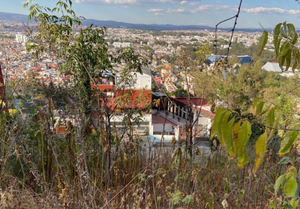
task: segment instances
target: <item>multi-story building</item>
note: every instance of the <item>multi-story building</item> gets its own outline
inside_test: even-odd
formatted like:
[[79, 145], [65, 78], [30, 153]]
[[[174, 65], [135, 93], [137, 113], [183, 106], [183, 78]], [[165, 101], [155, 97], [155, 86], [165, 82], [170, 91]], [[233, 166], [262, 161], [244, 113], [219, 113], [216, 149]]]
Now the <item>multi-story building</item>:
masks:
[[28, 37], [26, 35], [22, 34], [16, 34], [16, 42], [21, 43], [26, 43], [28, 39]]
[[[197, 98], [191, 98], [190, 100], [187, 98], [178, 98], [168, 97], [160, 93], [154, 93], [155, 102], [153, 108], [153, 117], [149, 135], [150, 135], [150, 141], [155, 143], [156, 142], [160, 142], [162, 140], [166, 141], [177, 140], [189, 140], [191, 136], [194, 143], [198, 141], [207, 139], [210, 133], [210, 129], [212, 125], [213, 117], [214, 119], [215, 114], [210, 111], [210, 106], [205, 99]], [[188, 133], [192, 130], [192, 133]]]

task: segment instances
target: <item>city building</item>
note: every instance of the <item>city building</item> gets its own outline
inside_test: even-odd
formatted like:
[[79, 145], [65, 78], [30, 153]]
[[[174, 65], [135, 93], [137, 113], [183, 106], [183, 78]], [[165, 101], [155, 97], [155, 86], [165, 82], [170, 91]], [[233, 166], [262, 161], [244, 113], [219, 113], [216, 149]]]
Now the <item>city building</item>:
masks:
[[121, 48], [130, 47], [133, 45], [131, 43], [127, 42], [114, 42], [112, 45], [116, 48]]
[[[102, 78], [97, 81], [97, 85], [93, 85], [94, 90], [98, 91], [97, 94], [101, 103], [102, 112], [96, 111], [93, 114], [93, 121], [95, 125], [99, 127], [102, 125], [100, 121], [108, 121], [108, 116], [115, 134], [122, 136], [132, 128], [133, 133], [147, 140], [152, 117], [151, 113], [152, 91], [152, 83], [151, 72], [149, 68], [142, 68], [142, 74], [138, 73], [130, 72], [125, 76], [123, 73], [124, 68], [117, 68], [115, 74], [109, 73], [105, 73]], [[129, 123], [135, 124], [131, 128], [127, 127]], [[126, 114], [130, 112], [131, 115]]]
[[28, 41], [28, 37], [26, 35], [22, 34], [16, 34], [16, 42], [21, 43], [26, 43]]
[[209, 136], [212, 124], [215, 114], [210, 111], [210, 106], [205, 99], [199, 98], [191, 98], [190, 100], [187, 98], [180, 98], [168, 97], [165, 95], [158, 92], [155, 92], [153, 96], [154, 101], [153, 104], [153, 109], [152, 122], [149, 133], [150, 141], [154, 143], [162, 140], [166, 141], [177, 140], [189, 140], [189, 125], [192, 126], [192, 137], [194, 144], [198, 141], [207, 140]]

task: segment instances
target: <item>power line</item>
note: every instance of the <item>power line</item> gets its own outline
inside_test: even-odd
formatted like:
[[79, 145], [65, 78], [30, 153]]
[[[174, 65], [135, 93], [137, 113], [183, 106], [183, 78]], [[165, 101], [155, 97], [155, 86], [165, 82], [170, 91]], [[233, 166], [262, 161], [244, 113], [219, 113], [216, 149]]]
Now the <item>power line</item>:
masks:
[[223, 23], [233, 19], [235, 18], [235, 21], [232, 29], [231, 30], [231, 36], [229, 42], [227, 53], [226, 59], [228, 58], [230, 50], [231, 44], [232, 46], [232, 41], [235, 30], [241, 9], [242, 4], [243, 0], [240, 0], [239, 7], [238, 6], [237, 14], [229, 18], [225, 19], [221, 21], [217, 24], [216, 23], [215, 30], [215, 38], [214, 42], [215, 54], [217, 54], [217, 49], [218, 37], [217, 32], [218, 34], [218, 26]]

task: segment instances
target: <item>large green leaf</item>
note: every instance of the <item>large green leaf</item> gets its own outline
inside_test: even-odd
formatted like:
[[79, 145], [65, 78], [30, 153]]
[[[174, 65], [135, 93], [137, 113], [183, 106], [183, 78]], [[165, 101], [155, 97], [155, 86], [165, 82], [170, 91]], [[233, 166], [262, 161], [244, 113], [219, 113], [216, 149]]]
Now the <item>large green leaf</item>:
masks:
[[280, 156], [282, 156], [288, 153], [289, 153], [290, 150], [292, 146], [296, 140], [298, 135], [298, 132], [294, 131], [290, 131], [288, 132], [287, 132], [284, 138], [281, 143], [279, 153]]
[[288, 25], [287, 23], [288, 31], [289, 35], [291, 39], [291, 43], [294, 44], [297, 42], [298, 38], [298, 36], [295, 28], [293, 24], [289, 23]]
[[282, 25], [282, 27], [280, 27], [280, 35], [285, 38], [288, 38], [287, 29], [287, 27], [286, 22], [283, 22]]
[[256, 105], [256, 110], [255, 114], [258, 115], [262, 112], [265, 102], [262, 101], [260, 102]]
[[291, 65], [292, 58], [291, 57], [291, 50], [292, 52], [291, 47], [286, 53], [285, 57], [285, 61], [286, 65], [285, 71], [289, 71], [288, 70]]
[[265, 121], [266, 125], [266, 126], [271, 127], [273, 126], [275, 119], [275, 108], [273, 108], [270, 110], [269, 111], [267, 115], [266, 122]]
[[275, 188], [275, 194], [276, 196], [280, 188], [283, 184], [285, 180], [285, 174], [282, 175], [276, 180], [274, 188]]
[[255, 172], [257, 171], [263, 160], [267, 147], [267, 134], [266, 132], [261, 135], [260, 135], [255, 144], [255, 149], [256, 157], [254, 171]]
[[263, 31], [263, 33], [259, 40], [259, 50], [258, 55], [261, 55], [262, 52], [267, 43], [268, 39], [268, 33], [267, 31]]
[[287, 71], [289, 67], [290, 67], [292, 59], [291, 57], [292, 55], [292, 50], [293, 48], [289, 40], [286, 40], [281, 46], [279, 52], [280, 53], [277, 53], [279, 64], [280, 67], [282, 68], [284, 64], [285, 62], [286, 64], [286, 69]]
[[275, 196], [277, 196], [277, 194], [280, 188], [284, 188], [283, 189], [284, 196], [289, 198], [292, 197], [296, 197], [297, 183], [297, 169], [293, 166], [289, 167], [289, 168], [286, 173], [282, 175], [276, 180], [275, 185]]
[[257, 107], [255, 106], [263, 99], [260, 97], [256, 98], [255, 98], [253, 102], [253, 108]]
[[290, 201], [290, 205], [291, 205], [293, 209], [297, 209], [299, 203], [299, 199], [294, 197], [294, 199], [293, 197]]
[[210, 139], [212, 139], [217, 132], [218, 128], [221, 124], [222, 119], [223, 115], [227, 110], [225, 108], [221, 108], [217, 110], [216, 117], [215, 115], [214, 121], [211, 132]]
[[237, 153], [238, 141], [239, 132], [241, 123], [242, 123], [242, 120], [239, 120], [238, 122], [233, 125], [232, 132], [233, 136], [232, 134], [233, 150], [233, 155], [231, 156], [235, 157]]
[[286, 197], [291, 197], [295, 196], [295, 194], [297, 190], [297, 183], [296, 179], [293, 175], [289, 175], [288, 179], [286, 179], [286, 182], [284, 186], [284, 193]]
[[273, 42], [275, 49], [276, 57], [278, 57], [279, 52], [279, 48], [282, 38], [280, 36], [280, 30], [282, 23], [279, 23], [279, 25], [278, 23], [273, 31]]
[[231, 112], [227, 111], [223, 114], [223, 116], [221, 122], [222, 123], [218, 126], [217, 131], [217, 135], [219, 140], [221, 144], [225, 146], [225, 141], [224, 134], [222, 133], [226, 132], [226, 134], [228, 133], [227, 124], [228, 124], [228, 120], [231, 114]]
[[275, 134], [277, 130], [278, 123], [279, 119], [277, 118], [276, 118], [272, 128], [271, 127], [266, 129], [269, 131], [270, 130], [272, 131], [269, 133], [267, 141], [271, 139]]
[[282, 68], [284, 64], [285, 58], [284, 56], [278, 56], [278, 61], [280, 68]]
[[238, 166], [240, 167], [244, 167], [249, 161], [247, 149], [247, 145], [250, 137], [251, 135], [251, 125], [249, 121], [245, 121], [242, 125], [239, 131], [237, 146], [238, 154]]
[[233, 126], [235, 119], [236, 118], [232, 118], [226, 125], [224, 130], [222, 132], [222, 136], [225, 147], [228, 153], [232, 156], [234, 156], [233, 138], [232, 136], [233, 134]]

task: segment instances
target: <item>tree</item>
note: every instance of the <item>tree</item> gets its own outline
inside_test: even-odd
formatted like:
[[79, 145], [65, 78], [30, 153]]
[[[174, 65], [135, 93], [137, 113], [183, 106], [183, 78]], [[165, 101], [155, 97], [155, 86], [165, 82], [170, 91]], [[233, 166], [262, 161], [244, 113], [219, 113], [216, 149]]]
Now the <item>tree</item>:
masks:
[[[38, 25], [35, 33], [30, 33], [30, 39], [26, 44], [28, 51], [32, 52], [37, 58], [45, 52], [52, 53], [56, 55], [59, 66], [59, 71], [70, 78], [70, 82], [67, 85], [74, 88], [69, 88], [70, 93], [66, 95], [67, 99], [72, 105], [78, 107], [71, 110], [73, 115], [77, 117], [79, 134], [78, 141], [74, 142], [74, 131], [73, 124], [69, 125], [69, 129], [68, 141], [70, 145], [69, 150], [77, 149], [81, 156], [75, 164], [77, 165], [76, 170], [77, 175], [84, 172], [85, 176], [71, 176], [78, 179], [83, 193], [86, 189], [86, 194], [82, 193], [83, 196], [94, 193], [91, 184], [91, 175], [98, 175], [95, 171], [91, 171], [88, 166], [88, 154], [86, 146], [95, 142], [86, 140], [94, 137], [90, 130], [92, 125], [100, 139], [96, 148], [99, 154], [93, 156], [99, 163], [101, 158], [97, 156], [103, 154], [105, 161], [102, 166], [105, 167], [105, 172], [102, 172], [106, 179], [105, 184], [109, 189], [111, 182], [111, 170], [112, 160], [111, 151], [114, 139], [112, 129], [111, 118], [119, 108], [120, 102], [111, 104], [107, 94], [97, 89], [98, 82], [108, 74], [116, 75], [115, 67], [120, 66], [124, 69], [121, 74], [122, 83], [134, 82], [128, 75], [131, 72], [138, 73], [142, 73], [141, 67], [148, 63], [145, 59], [136, 54], [131, 48], [121, 48], [116, 55], [108, 53], [108, 44], [104, 38], [106, 30], [106, 28], [95, 27], [92, 25], [85, 27], [81, 25], [82, 17], [78, 17], [72, 9], [72, 0], [59, 0], [54, 8], [43, 7], [30, 1], [24, 4], [24, 7], [29, 7], [29, 18], [37, 20]], [[98, 114], [101, 123], [100, 130], [94, 123], [92, 119], [93, 114]], [[74, 31], [74, 27], [79, 28], [78, 32]], [[47, 106], [52, 106], [52, 99]], [[84, 190], [83, 185], [88, 185]], [[131, 110], [129, 114], [133, 114]]]
[[[221, 143], [232, 157], [237, 157], [238, 161], [238, 166], [242, 168], [249, 162], [249, 157], [247, 151], [247, 145], [251, 135], [252, 135], [252, 126], [249, 118], [241, 118], [237, 119], [236, 112], [224, 108], [220, 108], [217, 112], [211, 134], [211, 139], [216, 133]], [[278, 154], [281, 156], [287, 155], [290, 151], [297, 138], [299, 130], [291, 129], [287, 129], [290, 126], [289, 121], [283, 114], [283, 120], [288, 120], [288, 122], [284, 121], [286, 127], [282, 128], [278, 127], [279, 122], [279, 118], [275, 113], [276, 107], [273, 103], [267, 107], [263, 107], [267, 104], [259, 99], [255, 99], [252, 106], [253, 108], [252, 113], [257, 119], [267, 113], [264, 119], [265, 132], [257, 137], [255, 144], [256, 159], [255, 161], [254, 172], [256, 172], [263, 160], [267, 149], [267, 144], [277, 131], [282, 131], [280, 136], [282, 139]], [[285, 65], [287, 71], [291, 65], [293, 71], [296, 69], [300, 60], [300, 53], [296, 46], [298, 38], [294, 25], [284, 22], [277, 25], [273, 32], [273, 40], [276, 56], [279, 62], [281, 68]], [[296, 193], [297, 189], [297, 179], [298, 177], [297, 170], [294, 166], [290, 166], [288, 170], [277, 179], [275, 185], [275, 199], [270, 206], [274, 208], [285, 205], [290, 208], [297, 208], [299, 201], [298, 197]], [[280, 94], [278, 102], [281, 106], [286, 105], [284, 109], [291, 109], [291, 102], [287, 99], [286, 94]], [[261, 53], [267, 43], [268, 37], [268, 32], [264, 31], [260, 41], [261, 48], [259, 53]], [[282, 201], [277, 202], [277, 198], [279, 190], [282, 190]], [[245, 82], [251, 84], [251, 80], [246, 79]], [[295, 115], [295, 111], [291, 112]]]
[[199, 50], [197, 51], [196, 52], [196, 58], [197, 58], [196, 60], [198, 65], [202, 66], [203, 64], [207, 64], [207, 56], [211, 54], [211, 51], [210, 51], [208, 46], [202, 43], [200, 46]]

